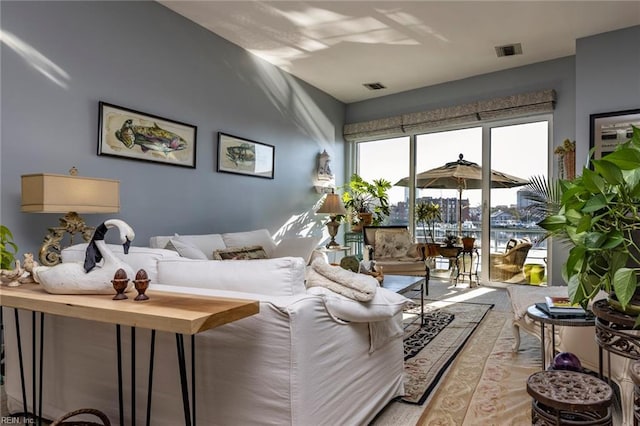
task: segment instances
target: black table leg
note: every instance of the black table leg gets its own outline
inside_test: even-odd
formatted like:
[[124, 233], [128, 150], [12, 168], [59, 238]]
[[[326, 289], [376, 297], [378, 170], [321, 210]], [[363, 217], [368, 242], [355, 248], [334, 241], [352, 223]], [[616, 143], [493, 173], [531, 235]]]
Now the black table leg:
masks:
[[123, 389], [122, 366], [122, 357], [121, 334], [121, 327], [118, 323], [116, 326], [117, 350], [118, 390], [119, 417], [119, 424], [124, 426], [124, 420], [123, 397]]

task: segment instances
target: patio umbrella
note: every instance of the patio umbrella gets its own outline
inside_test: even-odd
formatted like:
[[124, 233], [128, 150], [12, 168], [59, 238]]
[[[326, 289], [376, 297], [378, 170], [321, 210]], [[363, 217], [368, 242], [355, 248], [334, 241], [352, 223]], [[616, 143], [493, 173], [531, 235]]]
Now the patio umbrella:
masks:
[[[460, 236], [462, 232], [462, 192], [466, 189], [478, 189], [482, 188], [482, 167], [476, 163], [468, 161], [463, 159], [463, 154], [460, 154], [457, 161], [447, 163], [443, 166], [428, 170], [417, 174], [416, 179], [416, 188], [455, 189], [459, 190], [458, 217], [458, 232]], [[494, 170], [491, 170], [491, 188], [509, 188], [526, 185], [529, 181]], [[397, 182], [394, 186], [409, 186], [409, 176]]]

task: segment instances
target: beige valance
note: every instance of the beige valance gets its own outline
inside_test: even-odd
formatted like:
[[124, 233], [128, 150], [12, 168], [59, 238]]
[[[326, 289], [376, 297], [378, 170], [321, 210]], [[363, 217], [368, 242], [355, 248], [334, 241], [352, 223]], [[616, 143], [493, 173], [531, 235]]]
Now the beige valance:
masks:
[[356, 142], [375, 139], [397, 137], [426, 132], [439, 128], [477, 123], [484, 120], [491, 120], [516, 117], [553, 111], [556, 99], [556, 92], [552, 89], [544, 90], [479, 101], [457, 106], [439, 108], [427, 111], [406, 114], [369, 121], [349, 124], [344, 125], [343, 133], [345, 140], [349, 142]]

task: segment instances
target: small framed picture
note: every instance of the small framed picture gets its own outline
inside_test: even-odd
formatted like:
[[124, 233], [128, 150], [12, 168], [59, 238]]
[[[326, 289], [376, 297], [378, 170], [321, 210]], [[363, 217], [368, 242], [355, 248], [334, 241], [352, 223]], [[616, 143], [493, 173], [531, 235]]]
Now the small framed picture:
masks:
[[640, 128], [640, 109], [594, 114], [590, 115], [590, 148], [595, 147], [593, 158], [598, 159], [607, 154], [615, 150], [616, 146], [629, 140], [633, 136], [632, 125]]
[[192, 168], [196, 168], [196, 143], [197, 127], [192, 125], [106, 103], [99, 102], [99, 124], [98, 155], [111, 156]]
[[274, 179], [275, 150], [274, 146], [230, 135], [219, 131], [218, 136], [218, 148], [217, 171], [221, 172], [239, 174], [252, 176], [270, 179]]

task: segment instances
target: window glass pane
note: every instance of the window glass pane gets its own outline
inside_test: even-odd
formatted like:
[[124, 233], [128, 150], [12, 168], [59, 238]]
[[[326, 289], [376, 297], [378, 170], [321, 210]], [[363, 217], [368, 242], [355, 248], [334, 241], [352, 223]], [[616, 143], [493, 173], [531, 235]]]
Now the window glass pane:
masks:
[[[365, 180], [370, 182], [374, 179], [387, 179], [392, 185], [409, 174], [409, 137], [404, 137], [375, 141], [358, 143], [358, 174]], [[391, 215], [384, 224], [408, 224], [406, 201], [408, 189], [394, 186], [389, 192], [389, 198], [391, 210]]]
[[[482, 155], [482, 127], [455, 130], [421, 135], [416, 136], [416, 172], [419, 177], [421, 173], [443, 166], [447, 163], [457, 161], [462, 153], [463, 159], [481, 165]], [[441, 241], [446, 234], [458, 235], [458, 223], [460, 194], [456, 185], [452, 185], [453, 180], [442, 180], [447, 188], [420, 188], [420, 183], [418, 183], [416, 194], [416, 201], [431, 202], [440, 205], [442, 218], [442, 222], [435, 231], [435, 241]], [[480, 189], [467, 189], [462, 191], [462, 223], [466, 226], [480, 226], [480, 215], [481, 193]], [[421, 236], [420, 226], [416, 232]]]

